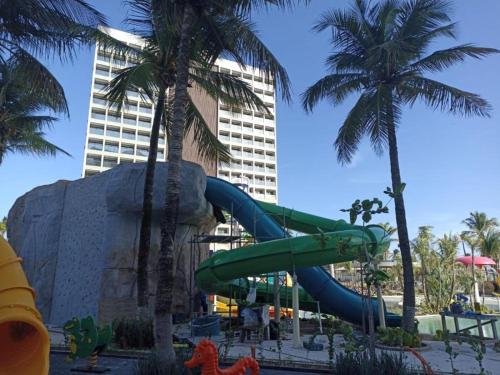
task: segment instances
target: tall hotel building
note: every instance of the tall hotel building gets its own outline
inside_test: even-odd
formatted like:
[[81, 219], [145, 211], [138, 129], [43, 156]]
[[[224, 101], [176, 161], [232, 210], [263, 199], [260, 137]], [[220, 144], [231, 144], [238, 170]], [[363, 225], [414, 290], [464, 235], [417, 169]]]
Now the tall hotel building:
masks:
[[[242, 70], [234, 61], [219, 59], [216, 64], [219, 71], [232, 74], [247, 82], [266, 104], [270, 111], [271, 115], [250, 109], [229, 107], [222, 102], [213, 100], [198, 90], [191, 88], [191, 95], [207, 123], [218, 136], [219, 140], [231, 150], [232, 160], [229, 164], [201, 162], [198, 158], [190, 136], [185, 141], [184, 159], [197, 162], [203, 166], [208, 175], [212, 175], [243, 186], [256, 199], [276, 203], [277, 199], [276, 119], [275, 114], [275, 91], [274, 82], [268, 81], [255, 70], [250, 68]], [[124, 59], [115, 56], [97, 46], [95, 53], [92, 83], [82, 176], [88, 176], [101, 172], [121, 163], [132, 162], [147, 162], [150, 134], [155, 105], [138, 92], [130, 91], [128, 97], [131, 103], [120, 112], [113, 106], [109, 107], [104, 97], [103, 89], [119, 70], [135, 63], [134, 58], [130, 56]], [[119, 30], [107, 29], [109, 35], [140, 48], [144, 44], [139, 37]], [[165, 136], [161, 131], [158, 154], [158, 161], [166, 160], [167, 148]], [[229, 226], [220, 226], [217, 230], [217, 235], [229, 234]]]

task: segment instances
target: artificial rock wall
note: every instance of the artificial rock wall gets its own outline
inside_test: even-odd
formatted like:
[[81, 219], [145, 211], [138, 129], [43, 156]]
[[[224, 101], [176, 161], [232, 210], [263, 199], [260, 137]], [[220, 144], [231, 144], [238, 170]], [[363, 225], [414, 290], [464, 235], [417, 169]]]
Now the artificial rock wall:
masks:
[[[91, 315], [102, 321], [109, 321], [122, 316], [134, 316], [136, 312], [136, 269], [142, 207], [145, 163], [120, 165], [97, 175], [73, 181], [62, 180], [50, 185], [37, 187], [16, 200], [8, 215], [8, 240], [23, 260], [23, 266], [29, 280], [37, 295], [37, 305], [47, 323], [60, 325], [74, 316], [79, 317]], [[197, 164], [184, 162], [182, 173], [181, 202], [177, 235], [175, 293], [175, 312], [188, 314], [188, 309], [196, 299], [193, 278], [193, 271], [199, 262], [208, 257], [208, 248], [201, 246], [192, 247], [189, 242], [195, 234], [208, 233], [215, 225], [212, 206], [205, 200], [206, 175]], [[150, 306], [154, 301], [154, 291], [156, 283], [155, 265], [160, 244], [160, 218], [164, 204], [167, 163], [158, 163], [156, 171], [153, 204], [152, 252], [150, 259]]]

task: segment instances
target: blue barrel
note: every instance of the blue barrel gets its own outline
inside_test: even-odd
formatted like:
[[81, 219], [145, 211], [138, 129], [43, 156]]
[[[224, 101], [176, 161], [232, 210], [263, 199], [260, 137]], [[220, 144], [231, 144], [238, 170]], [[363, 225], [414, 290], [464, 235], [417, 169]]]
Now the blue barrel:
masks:
[[194, 336], [201, 336], [206, 337], [215, 336], [220, 333], [220, 315], [208, 315], [192, 320], [192, 330]]

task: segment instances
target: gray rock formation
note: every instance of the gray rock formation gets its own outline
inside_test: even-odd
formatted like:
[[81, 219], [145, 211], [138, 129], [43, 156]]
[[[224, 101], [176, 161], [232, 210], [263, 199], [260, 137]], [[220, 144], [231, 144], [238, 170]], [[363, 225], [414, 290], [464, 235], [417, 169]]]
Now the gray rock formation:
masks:
[[[135, 315], [137, 249], [139, 240], [145, 165], [141, 164], [124, 164], [94, 176], [72, 181], [59, 181], [53, 184], [38, 187], [17, 199], [8, 216], [8, 239], [23, 261], [24, 268], [28, 278], [37, 295], [37, 304], [46, 322], [59, 325], [74, 316], [81, 317], [89, 314], [105, 322], [121, 316], [131, 316]], [[186, 313], [192, 301], [197, 300], [189, 293], [194, 292], [193, 269], [208, 255], [208, 248], [200, 246], [193, 247], [189, 242], [195, 234], [208, 233], [215, 225], [212, 208], [205, 198], [206, 177], [202, 169], [196, 164], [185, 162], [183, 166], [181, 200], [177, 238], [176, 260], [177, 264], [175, 302], [176, 311]], [[160, 243], [160, 232], [159, 223], [164, 201], [167, 163], [158, 163], [156, 173], [153, 203], [152, 253], [150, 260], [151, 292], [156, 284], [155, 264]]]

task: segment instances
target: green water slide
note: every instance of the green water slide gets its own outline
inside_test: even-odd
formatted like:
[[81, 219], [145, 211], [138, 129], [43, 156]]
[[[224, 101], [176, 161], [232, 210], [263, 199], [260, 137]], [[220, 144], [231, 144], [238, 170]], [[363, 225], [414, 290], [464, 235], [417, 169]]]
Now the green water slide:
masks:
[[[256, 202], [251, 197], [227, 182], [210, 177], [207, 184], [206, 197], [213, 204], [227, 210], [231, 207], [234, 217], [258, 240], [257, 244], [228, 251], [220, 251], [202, 263], [197, 270], [195, 276], [197, 285], [207, 293], [216, 294], [239, 299], [244, 299], [250, 287], [257, 287], [257, 298], [262, 297], [268, 302], [272, 301], [272, 285], [264, 283], [255, 283], [247, 277], [282, 271], [295, 272], [303, 289], [301, 295], [300, 308], [304, 310], [316, 311], [316, 301], [320, 302], [321, 310], [360, 325], [366, 310], [366, 300], [354, 291], [344, 287], [319, 266], [362, 258], [365, 253], [365, 247], [372, 254], [379, 253], [388, 248], [390, 240], [383, 228], [376, 226], [368, 226], [364, 227], [351, 225], [342, 220], [332, 220], [262, 202]], [[285, 287], [281, 289], [281, 299], [283, 307], [291, 294]], [[290, 237], [287, 228], [307, 234], [299, 237]], [[396, 325], [400, 320], [395, 316], [389, 316], [388, 325]], [[378, 321], [377, 302], [372, 300], [373, 309]]]

